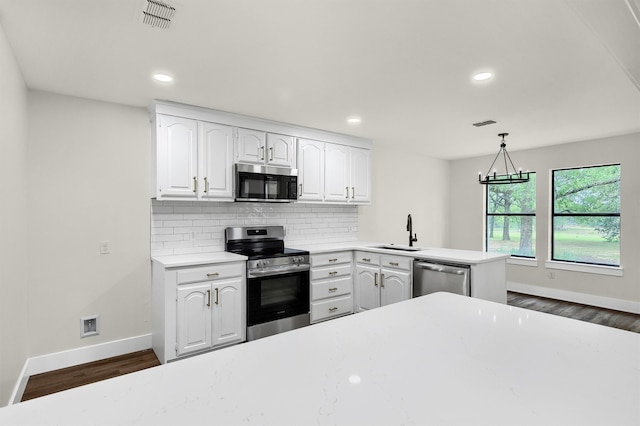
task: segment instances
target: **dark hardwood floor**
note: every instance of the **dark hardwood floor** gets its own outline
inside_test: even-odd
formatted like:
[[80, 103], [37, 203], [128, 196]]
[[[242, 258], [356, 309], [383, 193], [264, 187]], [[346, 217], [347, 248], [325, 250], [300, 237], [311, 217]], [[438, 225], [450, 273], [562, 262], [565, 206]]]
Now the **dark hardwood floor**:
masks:
[[[160, 365], [158, 360], [153, 351], [149, 350], [142, 351], [75, 366], [63, 369], [31, 376], [28, 381], [22, 400], [24, 401], [68, 389], [148, 368]], [[635, 332], [640, 334], [640, 315], [600, 308], [574, 303], [512, 292], [508, 292], [508, 305], [554, 314]]]
[[21, 401], [24, 401], [57, 392], [133, 372], [160, 365], [160, 363], [152, 349], [146, 350], [114, 357], [31, 376], [28, 381]]
[[508, 292], [507, 299], [508, 305], [514, 306], [571, 318], [634, 332], [640, 333], [640, 315], [619, 311], [552, 299], [513, 292]]

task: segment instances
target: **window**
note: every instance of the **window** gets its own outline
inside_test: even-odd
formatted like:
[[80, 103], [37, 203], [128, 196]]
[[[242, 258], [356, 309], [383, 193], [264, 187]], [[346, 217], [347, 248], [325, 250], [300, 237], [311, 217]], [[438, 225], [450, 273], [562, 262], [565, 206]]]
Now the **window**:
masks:
[[524, 183], [512, 184], [501, 184], [487, 185], [486, 196], [486, 252], [506, 253], [516, 257], [535, 258], [535, 247], [536, 225], [535, 217], [536, 201], [535, 197], [536, 191], [536, 173], [530, 173], [530, 180]]
[[552, 172], [553, 197], [552, 234], [551, 238], [552, 244], [551, 256], [552, 260], [599, 265], [620, 266], [620, 165], [609, 165], [556, 170]]

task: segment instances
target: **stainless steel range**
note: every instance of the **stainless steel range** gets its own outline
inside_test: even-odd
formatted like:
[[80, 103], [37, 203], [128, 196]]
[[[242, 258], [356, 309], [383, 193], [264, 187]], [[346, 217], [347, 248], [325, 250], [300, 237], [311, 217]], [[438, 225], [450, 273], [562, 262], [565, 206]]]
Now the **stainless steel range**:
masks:
[[247, 340], [252, 340], [305, 326], [310, 324], [309, 283], [309, 252], [284, 247], [284, 226], [257, 226], [255, 227], [231, 227], [225, 229], [225, 241], [226, 251], [248, 256], [247, 267]]

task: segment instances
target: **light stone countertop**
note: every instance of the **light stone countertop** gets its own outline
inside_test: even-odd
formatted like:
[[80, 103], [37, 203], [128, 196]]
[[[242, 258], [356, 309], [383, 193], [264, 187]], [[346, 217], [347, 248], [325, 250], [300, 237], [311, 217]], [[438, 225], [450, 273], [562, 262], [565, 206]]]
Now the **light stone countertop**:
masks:
[[[307, 244], [288, 243], [287, 246], [291, 248], [306, 250], [313, 254], [317, 254], [345, 250], [361, 250], [378, 253], [441, 261], [467, 264], [471, 265], [501, 260], [505, 260], [511, 256], [507, 254], [488, 253], [480, 251], [465, 250], [441, 248], [432, 248], [416, 246], [415, 248], [420, 248], [420, 251], [408, 251], [378, 248], [376, 247], [386, 245], [382, 243], [356, 241], [348, 242], [305, 245]], [[407, 245], [395, 244], [390, 244], [397, 247], [408, 247]]]
[[640, 425], [640, 334], [448, 293], [436, 293], [220, 350], [21, 403], [0, 409], [0, 425], [205, 425], [469, 425]]
[[[352, 241], [346, 242], [320, 244], [286, 243], [286, 247], [309, 251], [312, 254], [318, 254], [345, 250], [350, 251], [358, 250], [416, 258], [473, 265], [507, 259], [509, 255], [467, 250], [416, 247], [420, 251], [409, 251], [375, 248], [385, 244], [372, 242]], [[222, 251], [209, 253], [159, 256], [152, 257], [152, 260], [161, 263], [165, 268], [194, 266], [208, 264], [247, 260], [247, 256]], [[398, 244], [393, 244], [398, 247], [408, 247]]]
[[219, 252], [205, 253], [197, 254], [175, 255], [160, 256], [152, 257], [152, 260], [159, 263], [166, 268], [190, 266], [240, 261], [246, 261], [248, 257], [233, 253], [223, 251]]

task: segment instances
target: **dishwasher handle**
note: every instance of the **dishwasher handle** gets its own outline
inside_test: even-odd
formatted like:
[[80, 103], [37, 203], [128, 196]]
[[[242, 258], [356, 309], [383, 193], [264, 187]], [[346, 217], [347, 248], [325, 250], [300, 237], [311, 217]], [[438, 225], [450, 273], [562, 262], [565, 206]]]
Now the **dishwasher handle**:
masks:
[[462, 275], [468, 272], [469, 267], [462, 267], [452, 266], [441, 264], [437, 264], [422, 262], [415, 262], [413, 266], [423, 269], [440, 272], [459, 275]]

